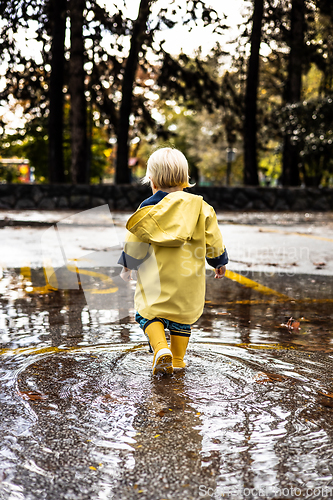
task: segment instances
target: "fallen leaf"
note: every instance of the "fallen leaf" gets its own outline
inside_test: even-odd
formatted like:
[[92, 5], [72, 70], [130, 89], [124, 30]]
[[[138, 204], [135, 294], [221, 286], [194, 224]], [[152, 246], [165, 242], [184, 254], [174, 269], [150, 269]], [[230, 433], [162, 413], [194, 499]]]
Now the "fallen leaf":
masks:
[[47, 396], [36, 392], [30, 391], [18, 391], [18, 393], [23, 399], [28, 400], [36, 401], [39, 400], [43, 400], [47, 399]]
[[327, 407], [328, 408], [333, 408], [333, 399], [332, 401], [331, 397], [327, 397], [325, 394], [325, 397], [320, 397], [318, 398], [318, 402], [323, 406]]
[[156, 438], [160, 436], [160, 434], [157, 434], [153, 437]]
[[98, 470], [93, 466], [88, 467], [92, 470]]
[[291, 316], [286, 324], [282, 323], [281, 326], [284, 327], [288, 328], [289, 331], [294, 330], [300, 330], [300, 322], [296, 320], [294, 320]]
[[254, 381], [257, 383], [274, 382], [279, 382], [285, 380], [287, 377], [277, 374], [273, 373], [264, 372], [260, 372], [254, 377]]
[[282, 381], [287, 379], [287, 377], [282, 375], [270, 373], [267, 373], [267, 375], [270, 381]]
[[290, 329], [299, 329], [300, 323], [300, 322], [294, 320], [292, 319], [294, 318], [290, 317], [287, 323], [287, 327]]
[[325, 393], [321, 391], [318, 391], [318, 393], [324, 396], [329, 398], [333, 398], [333, 393]]

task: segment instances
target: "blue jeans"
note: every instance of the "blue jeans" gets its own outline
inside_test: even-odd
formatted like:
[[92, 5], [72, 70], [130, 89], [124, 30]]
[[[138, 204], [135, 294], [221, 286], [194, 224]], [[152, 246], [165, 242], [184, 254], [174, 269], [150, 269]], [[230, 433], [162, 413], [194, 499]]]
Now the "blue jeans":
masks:
[[[143, 317], [137, 312], [136, 313], [135, 319], [138, 323], [145, 334], [149, 343], [149, 338], [145, 331], [148, 326], [152, 323], [158, 321], [163, 323], [164, 327], [170, 331], [170, 335], [175, 335], [187, 337], [190, 337], [191, 331], [191, 325], [187, 324], [183, 324], [176, 322], [163, 318], [154, 318], [150, 320]], [[150, 352], [153, 352], [152, 348], [149, 344], [149, 348]]]

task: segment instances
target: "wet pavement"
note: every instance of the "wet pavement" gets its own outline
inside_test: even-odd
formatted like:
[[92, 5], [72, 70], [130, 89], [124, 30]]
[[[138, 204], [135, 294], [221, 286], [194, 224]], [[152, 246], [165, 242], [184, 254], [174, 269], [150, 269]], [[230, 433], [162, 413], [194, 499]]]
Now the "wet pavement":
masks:
[[[86, 234], [84, 241], [77, 237], [69, 218], [62, 232], [66, 253], [88, 252], [87, 264], [79, 269], [79, 287], [63, 289], [58, 285], [67, 282], [60, 270], [57, 275], [58, 290], [46, 282], [40, 246], [42, 235], [49, 226], [73, 213], [6, 212], [2, 214], [0, 294], [0, 371], [1, 375], [0, 470], [0, 500], [79, 499], [125, 499], [182, 500], [204, 498], [256, 499], [333, 498], [333, 333], [332, 329], [333, 279], [333, 215], [312, 213], [248, 214], [218, 214], [230, 258], [228, 276], [215, 281], [207, 268], [207, 289], [205, 310], [199, 321], [194, 325], [186, 359], [188, 365], [185, 371], [169, 377], [153, 377], [150, 370], [152, 358], [141, 330], [134, 320], [133, 300], [134, 282], [128, 283], [117, 296], [119, 266], [107, 266], [100, 260], [107, 221], [75, 229]], [[117, 213], [112, 217], [121, 243], [128, 214]], [[105, 256], [112, 261], [119, 250], [115, 248]], [[67, 275], [77, 277], [75, 270], [69, 268]], [[104, 299], [93, 303], [94, 295]]]

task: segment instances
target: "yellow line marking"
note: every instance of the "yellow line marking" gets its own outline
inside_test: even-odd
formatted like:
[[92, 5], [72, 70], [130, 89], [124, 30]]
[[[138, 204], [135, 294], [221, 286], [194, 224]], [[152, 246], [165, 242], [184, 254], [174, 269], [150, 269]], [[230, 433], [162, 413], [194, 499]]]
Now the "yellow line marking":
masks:
[[[77, 269], [77, 267], [68, 265], [67, 268], [70, 272], [75, 272], [76, 274], [77, 270], [80, 275], [85, 275], [100, 278], [101, 282], [113, 284], [113, 279], [108, 276], [104, 274], [96, 272], [91, 270]], [[85, 291], [90, 292], [94, 294], [103, 294], [114, 293], [118, 291], [118, 287], [114, 285], [114, 287], [106, 289], [84, 289]]]
[[[333, 303], [333, 298], [317, 299], [308, 298], [298, 299], [293, 299], [289, 297], [284, 298], [275, 298], [264, 300], [239, 300], [227, 301], [222, 304], [226, 306], [235, 305], [263, 305], [272, 303], [277, 303], [281, 302], [282, 303], [287, 301], [299, 304], [305, 303], [306, 304], [317, 304]], [[210, 307], [220, 307], [222, 303], [214, 303], [210, 301]]]
[[252, 288], [258, 292], [271, 295], [275, 295], [286, 300], [291, 300], [290, 297], [277, 291], [260, 284], [257, 282], [232, 271], [227, 270], [225, 274], [226, 277], [247, 287]]
[[299, 299], [296, 301], [294, 302], [301, 303], [303, 302], [308, 303], [333, 303], [333, 299], [331, 298], [315, 299], [309, 298], [305, 298], [303, 299]]
[[6, 348], [0, 349], [0, 355], [24, 355], [29, 356], [29, 355], [52, 354], [61, 354], [76, 350], [87, 351], [95, 351], [101, 349], [106, 349], [109, 351], [117, 351], [121, 350], [124, 352], [129, 352], [137, 350], [147, 346], [141, 344], [128, 347], [128, 345], [120, 344], [114, 345], [116, 344], [100, 344], [102, 345], [80, 346], [79, 345], [73, 346], [65, 346], [61, 347], [53, 346], [41, 348], [36, 347], [20, 348], [10, 349], [12, 348]]
[[297, 349], [297, 346], [277, 344], [276, 343], [268, 344], [264, 344], [242, 343], [231, 343], [219, 342], [218, 340], [209, 342], [205, 339], [201, 340], [195, 340], [194, 344], [204, 344], [208, 346], [214, 345], [226, 347], [236, 347], [248, 349], [265, 349], [288, 350], [293, 350]]
[[[52, 291], [57, 290], [57, 288], [52, 287], [48, 282], [44, 266], [43, 268], [46, 285], [39, 287], [30, 286], [26, 286], [25, 292], [29, 293], [33, 293], [44, 294], [50, 293]], [[31, 282], [31, 268], [27, 266], [21, 268], [20, 272], [23, 276], [25, 280]]]
[[27, 348], [21, 348], [11, 349], [7, 348], [3, 349], [0, 350], [0, 355], [3, 355], [9, 353], [13, 355], [22, 354], [22, 355], [41, 354], [56, 353], [73, 350], [77, 349], [77, 346], [73, 346], [64, 348], [60, 348], [52, 346], [52, 347], [39, 348], [35, 347]]
[[305, 233], [293, 232], [284, 231], [275, 229], [265, 229], [261, 228], [260, 227], [259, 232], [265, 233], [263, 232], [273, 233], [277, 233], [287, 235], [299, 236], [304, 237], [321, 240], [324, 241], [333, 242], [333, 238], [327, 238], [309, 234]]
[[267, 349], [286, 350], [292, 350], [296, 348], [297, 347], [291, 346], [284, 346], [280, 344], [262, 344], [242, 343], [238, 343], [240, 344], [235, 344], [236, 347], [246, 348], [253, 349]]
[[[41, 294], [47, 294], [53, 291], [58, 290], [58, 288], [49, 284], [47, 277], [46, 267], [43, 267], [43, 269], [46, 285], [36, 287], [31, 285], [26, 286], [25, 291], [30, 294], [34, 293]], [[113, 280], [108, 276], [104, 274], [93, 271], [87, 270], [80, 270], [73, 266], [68, 265], [67, 267], [68, 271], [76, 273], [78, 271], [81, 275], [85, 275], [99, 278], [104, 284], [106, 283], [113, 284]], [[95, 289], [97, 288], [89, 289], [84, 288], [84, 291], [89, 292], [93, 294], [107, 294], [114, 293], [119, 290], [117, 286], [113, 286], [113, 287], [105, 289]], [[20, 272], [23, 276], [25, 280], [31, 282], [31, 267], [27, 266], [21, 268]], [[52, 281], [54, 278], [56, 285], [56, 275], [50, 264], [47, 264], [49, 275], [50, 277], [52, 274]]]
[[58, 282], [57, 277], [53, 268], [51, 259], [49, 258], [43, 258], [43, 270], [46, 284], [48, 284], [53, 288], [57, 290], [58, 290]]
[[[124, 353], [134, 352], [141, 349], [146, 349], [146, 344], [140, 344], [128, 347], [128, 344], [100, 344], [102, 345], [80, 346], [64, 346], [60, 348], [56, 346], [53, 346], [41, 348], [35, 347], [10, 349], [12, 348], [4, 348], [0, 350], [0, 357], [5, 355], [9, 356], [22, 355], [27, 356], [32, 355], [65, 354], [74, 351], [79, 351], [88, 353], [105, 350], [109, 352], [116, 351], [121, 351]], [[220, 345], [226, 347], [236, 347], [248, 349], [259, 349], [292, 350], [297, 349], [298, 346], [275, 344], [277, 343], [267, 344], [239, 343], [229, 343], [221, 342], [218, 340], [208, 343], [206, 339], [196, 339], [193, 344], [204, 344], [209, 346], [213, 345]]]
[[286, 298], [276, 298], [268, 300], [241, 300], [225, 302], [225, 304], [248, 305], [256, 305], [269, 304], [273, 302], [276, 303], [289, 301], [292, 300], [288, 297]]

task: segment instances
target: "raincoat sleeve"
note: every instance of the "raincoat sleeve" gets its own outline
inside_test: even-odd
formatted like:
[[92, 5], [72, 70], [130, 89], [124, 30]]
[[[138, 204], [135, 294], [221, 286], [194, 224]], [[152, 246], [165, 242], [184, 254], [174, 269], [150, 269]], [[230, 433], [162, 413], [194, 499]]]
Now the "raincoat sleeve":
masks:
[[145, 243], [140, 240], [134, 235], [127, 231], [125, 242], [124, 249], [117, 263], [129, 269], [133, 270], [137, 270], [139, 267], [149, 256], [148, 252], [149, 248], [149, 244]]
[[215, 268], [228, 264], [228, 256], [227, 251], [224, 245], [222, 237], [221, 232], [218, 226], [216, 214], [213, 208], [209, 206], [209, 212], [207, 215], [205, 228], [206, 246], [206, 257], [207, 263], [211, 266]]

